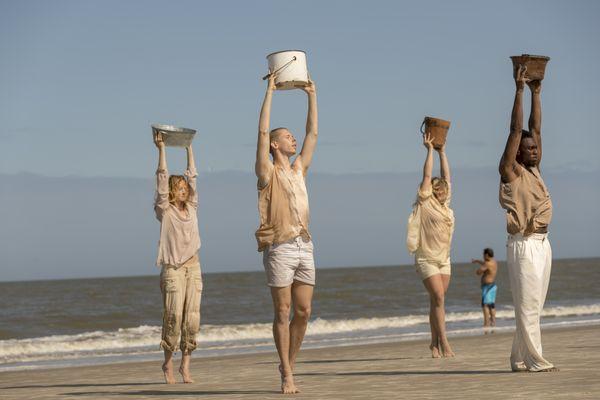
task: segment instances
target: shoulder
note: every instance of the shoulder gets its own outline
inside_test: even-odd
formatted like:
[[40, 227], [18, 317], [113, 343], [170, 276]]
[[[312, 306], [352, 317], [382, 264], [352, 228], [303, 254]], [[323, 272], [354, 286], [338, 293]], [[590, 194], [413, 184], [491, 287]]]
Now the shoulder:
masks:
[[515, 163], [512, 170], [513, 173], [509, 176], [502, 176], [501, 181], [501, 187], [507, 187], [507, 188], [519, 183], [523, 179], [524, 173], [527, 172], [523, 166], [519, 163]]
[[292, 169], [295, 173], [302, 172], [300, 173], [304, 174], [304, 166], [301, 155], [298, 155], [292, 163], [291, 167]]
[[501, 178], [501, 184], [509, 184], [516, 180], [522, 175], [525, 168], [519, 163], [515, 161], [510, 165], [505, 168], [501, 168], [500, 172]]
[[269, 186], [270, 186], [273, 179], [275, 168], [273, 164], [272, 163], [266, 172], [261, 176], [258, 176], [257, 183], [257, 188], [260, 192]]
[[424, 201], [432, 197], [432, 188], [430, 184], [428, 187], [424, 189], [420, 186], [419, 187], [417, 191], [417, 196], [419, 201]]

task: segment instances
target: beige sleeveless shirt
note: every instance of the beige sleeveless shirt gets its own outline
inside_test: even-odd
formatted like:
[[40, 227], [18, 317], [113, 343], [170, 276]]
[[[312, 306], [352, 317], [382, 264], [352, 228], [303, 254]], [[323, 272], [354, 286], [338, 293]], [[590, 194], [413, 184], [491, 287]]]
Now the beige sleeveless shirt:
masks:
[[299, 236], [310, 241], [310, 234], [308, 230], [309, 218], [309, 209], [308, 196], [304, 177], [301, 168], [292, 169], [287, 171], [280, 167], [274, 166], [267, 184], [261, 188], [258, 182], [258, 206], [260, 218], [260, 226], [255, 234], [258, 245], [258, 251], [263, 251], [270, 245], [284, 242]]
[[420, 207], [420, 224], [417, 225], [419, 230], [419, 246], [415, 253], [415, 257], [437, 262], [449, 262], [451, 246], [455, 220], [453, 211], [450, 207], [451, 193], [451, 186], [449, 183], [447, 200], [442, 204], [433, 196], [431, 187], [425, 191], [418, 190], [417, 200], [415, 207]]
[[550, 195], [542, 179], [538, 168], [534, 167], [529, 170], [520, 165], [520, 174], [514, 181], [507, 183], [500, 182], [499, 199], [502, 208], [506, 209], [507, 231], [510, 234], [520, 234], [527, 236], [538, 231], [547, 230], [552, 218], [552, 204]]

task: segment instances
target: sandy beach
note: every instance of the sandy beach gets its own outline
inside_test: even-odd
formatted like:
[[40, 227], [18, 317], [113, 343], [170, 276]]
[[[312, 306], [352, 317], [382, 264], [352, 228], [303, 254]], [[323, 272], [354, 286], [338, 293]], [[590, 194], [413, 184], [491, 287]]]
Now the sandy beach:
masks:
[[[391, 398], [414, 399], [481, 399], [523, 398], [532, 399], [600, 399], [600, 382], [597, 368], [600, 363], [600, 326], [544, 330], [544, 354], [560, 368], [559, 373], [511, 373], [508, 364], [512, 332], [468, 337], [456, 337], [451, 340], [458, 357], [451, 359], [430, 359], [427, 350], [427, 343], [422, 341], [365, 345], [305, 350], [301, 353], [296, 371], [297, 381], [302, 392], [294, 397], [305, 399], [387, 399]], [[150, 362], [118, 364], [86, 367], [10, 372], [0, 373], [0, 399], [157, 399], [161, 398], [254, 399], [279, 398], [276, 353], [198, 359], [193, 360], [194, 384], [163, 385], [159, 362]]]

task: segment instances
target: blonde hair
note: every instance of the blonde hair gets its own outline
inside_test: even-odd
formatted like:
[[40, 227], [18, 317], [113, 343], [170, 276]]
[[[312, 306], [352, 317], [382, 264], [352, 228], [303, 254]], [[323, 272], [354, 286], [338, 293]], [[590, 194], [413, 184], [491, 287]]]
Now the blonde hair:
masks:
[[174, 204], [176, 196], [176, 191], [177, 187], [182, 180], [186, 183], [188, 191], [188, 197], [191, 193], [191, 187], [185, 176], [181, 175], [170, 175], [169, 178], [168, 184], [169, 188], [169, 202]]
[[443, 178], [437, 177], [433, 177], [431, 180], [432, 189], [436, 190], [441, 187], [443, 187], [444, 191], [447, 193], [449, 189], [449, 186], [447, 181]]

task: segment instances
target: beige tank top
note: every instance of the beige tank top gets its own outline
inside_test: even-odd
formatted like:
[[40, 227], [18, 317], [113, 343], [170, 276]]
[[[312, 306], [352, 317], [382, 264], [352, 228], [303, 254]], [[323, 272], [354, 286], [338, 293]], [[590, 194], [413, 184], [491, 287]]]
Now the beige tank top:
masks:
[[308, 196], [304, 178], [301, 168], [292, 169], [287, 171], [280, 167], [274, 165], [267, 185], [261, 188], [259, 182], [258, 204], [260, 219], [260, 226], [255, 234], [258, 245], [258, 251], [262, 251], [270, 245], [284, 242], [299, 236], [310, 241], [310, 234], [308, 229], [309, 219], [309, 209]]
[[506, 209], [507, 231], [510, 234], [521, 234], [525, 236], [538, 232], [547, 231], [552, 217], [552, 202], [548, 191], [537, 167], [530, 168], [529, 170], [519, 164], [520, 174], [514, 181], [507, 183], [500, 182], [499, 199], [502, 208]]

